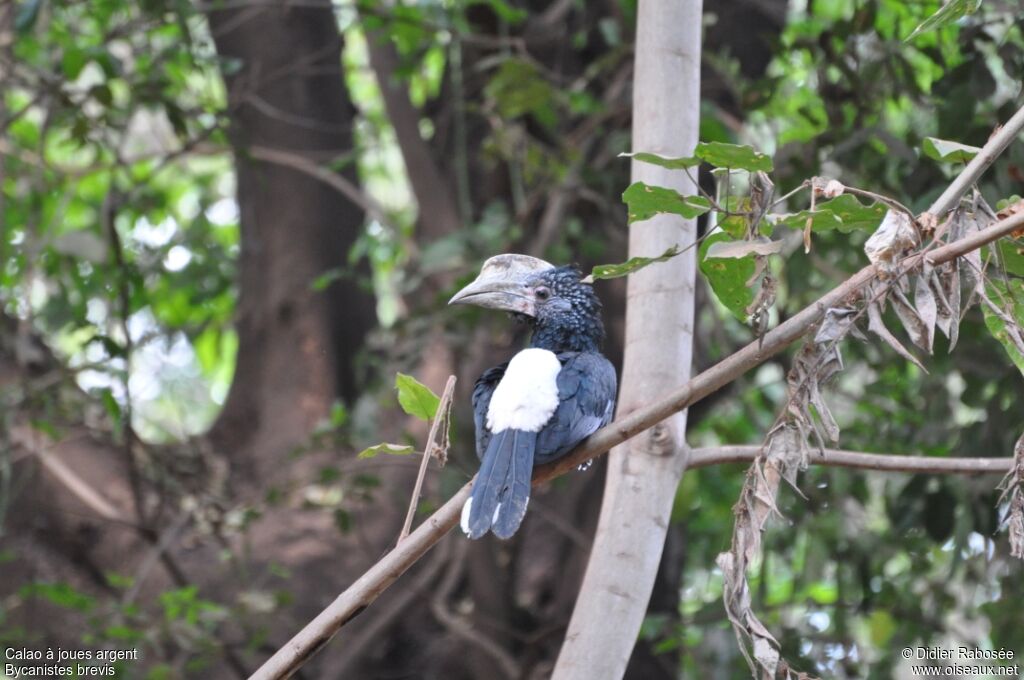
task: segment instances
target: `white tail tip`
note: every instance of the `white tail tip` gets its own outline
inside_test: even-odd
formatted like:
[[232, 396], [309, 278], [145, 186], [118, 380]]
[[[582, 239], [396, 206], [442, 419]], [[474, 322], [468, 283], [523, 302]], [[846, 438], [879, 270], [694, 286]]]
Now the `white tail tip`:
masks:
[[461, 512], [460, 527], [464, 534], [468, 536], [470, 535], [469, 523], [472, 503], [473, 500], [471, 496], [465, 503]]

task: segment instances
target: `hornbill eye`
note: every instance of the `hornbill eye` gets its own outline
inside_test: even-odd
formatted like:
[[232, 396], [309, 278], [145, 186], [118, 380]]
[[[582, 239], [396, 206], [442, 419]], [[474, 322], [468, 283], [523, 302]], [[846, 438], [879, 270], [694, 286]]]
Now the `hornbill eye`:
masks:
[[534, 290], [536, 299], [543, 301], [548, 299], [550, 296], [550, 290], [546, 287], [539, 287]]

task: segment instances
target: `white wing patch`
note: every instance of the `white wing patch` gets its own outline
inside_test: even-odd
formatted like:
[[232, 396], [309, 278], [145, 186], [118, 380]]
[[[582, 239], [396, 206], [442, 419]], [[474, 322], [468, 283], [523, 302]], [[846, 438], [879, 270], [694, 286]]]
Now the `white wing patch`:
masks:
[[557, 377], [561, 369], [561, 364], [554, 353], [546, 349], [530, 348], [521, 351], [513, 357], [491, 398], [487, 414], [487, 426], [494, 434], [509, 428], [529, 432], [538, 432], [548, 422], [559, 404]]

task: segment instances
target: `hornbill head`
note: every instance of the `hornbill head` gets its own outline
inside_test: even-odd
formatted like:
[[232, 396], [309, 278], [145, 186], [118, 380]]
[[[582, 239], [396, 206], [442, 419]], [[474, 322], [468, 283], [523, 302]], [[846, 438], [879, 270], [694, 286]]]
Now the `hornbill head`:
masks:
[[601, 304], [589, 283], [582, 283], [580, 271], [573, 267], [558, 267], [534, 257], [518, 254], [502, 254], [488, 259], [484, 264], [478, 277], [454, 296], [448, 304], [472, 304], [487, 308], [503, 310], [528, 319], [535, 330], [532, 345], [562, 351], [581, 351], [598, 348], [603, 340], [604, 332], [600, 317]]
[[469, 304], [521, 314], [536, 318], [538, 313], [538, 307], [548, 300], [550, 289], [543, 284], [541, 274], [555, 269], [554, 265], [532, 256], [517, 254], [503, 254], [489, 258], [484, 264], [478, 277], [452, 297], [448, 304]]

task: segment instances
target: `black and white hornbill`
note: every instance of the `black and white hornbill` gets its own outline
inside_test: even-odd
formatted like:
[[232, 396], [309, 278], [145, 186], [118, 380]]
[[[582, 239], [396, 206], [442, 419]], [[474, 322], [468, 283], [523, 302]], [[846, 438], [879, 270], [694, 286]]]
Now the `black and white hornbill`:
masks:
[[477, 279], [457, 293], [448, 304], [471, 304], [507, 311], [528, 321], [534, 327], [530, 345], [505, 362], [484, 372], [476, 382], [472, 397], [476, 435], [476, 451], [482, 462], [473, 490], [462, 511], [461, 528], [471, 538], [478, 538], [490, 531], [502, 539], [512, 537], [524, 518], [530, 494], [533, 465], [550, 462], [568, 453], [574, 446], [610, 421], [614, 412], [617, 379], [613, 366], [599, 351], [605, 335], [600, 315], [601, 305], [591, 285], [581, 282], [581, 273], [573, 267], [557, 267], [530, 256], [507, 254], [489, 258]]

